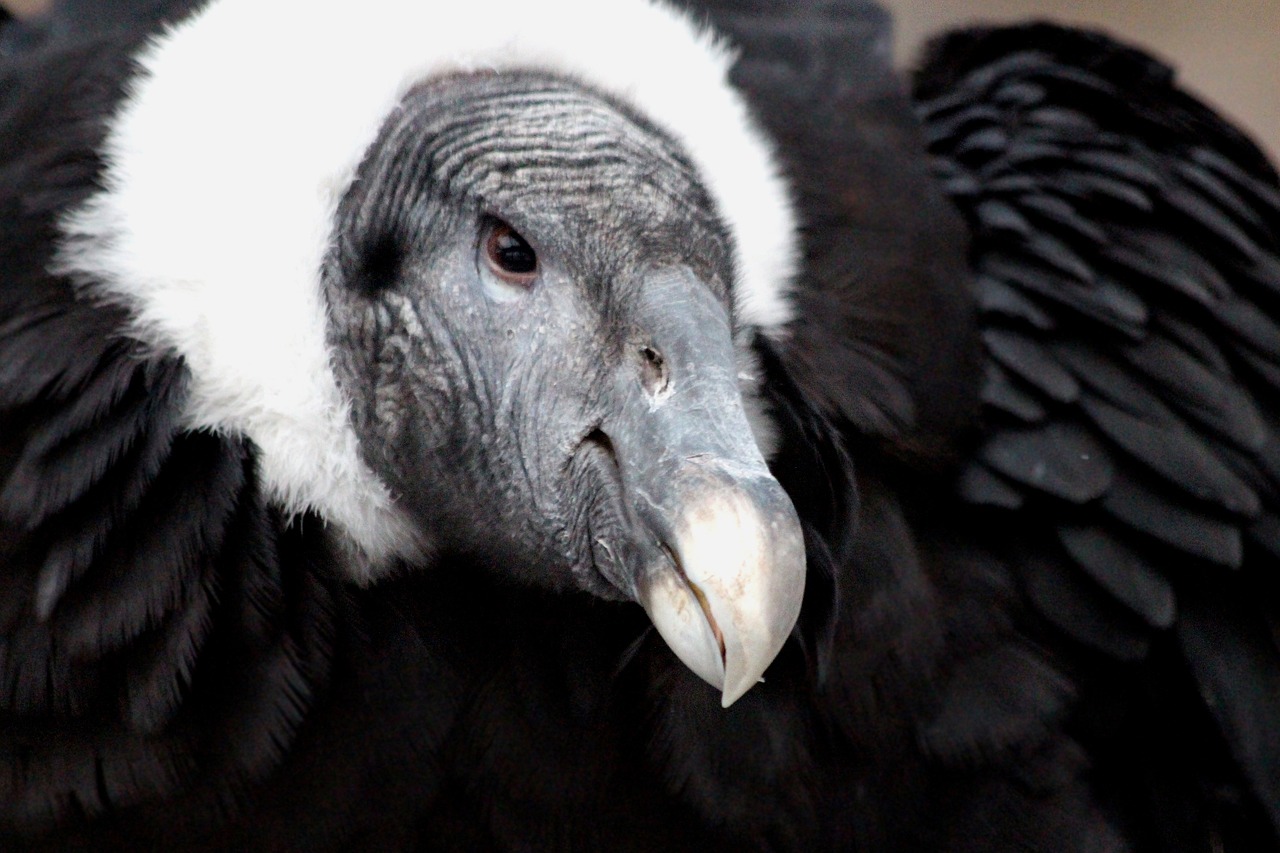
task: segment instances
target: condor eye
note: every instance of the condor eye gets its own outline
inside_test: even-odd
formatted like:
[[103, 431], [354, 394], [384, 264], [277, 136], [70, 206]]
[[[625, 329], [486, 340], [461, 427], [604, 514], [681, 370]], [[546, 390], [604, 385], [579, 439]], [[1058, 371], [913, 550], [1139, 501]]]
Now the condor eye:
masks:
[[527, 241], [507, 223], [494, 219], [488, 224], [482, 247], [485, 262], [489, 270], [499, 279], [509, 285], [526, 288], [533, 284], [539, 272], [538, 256]]

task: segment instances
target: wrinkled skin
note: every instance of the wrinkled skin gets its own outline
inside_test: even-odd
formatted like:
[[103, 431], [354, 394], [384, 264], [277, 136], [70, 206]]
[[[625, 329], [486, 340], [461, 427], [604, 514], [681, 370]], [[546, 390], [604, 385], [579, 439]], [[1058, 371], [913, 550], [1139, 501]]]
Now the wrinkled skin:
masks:
[[[366, 460], [399, 497], [418, 529], [433, 532], [439, 551], [473, 558], [545, 588], [578, 588], [601, 597], [640, 600], [683, 660], [733, 700], [756, 683], [795, 623], [803, 590], [804, 550], [794, 509], [766, 467], [747, 421], [739, 385], [728, 289], [732, 276], [728, 239], [710, 200], [675, 144], [644, 122], [578, 85], [538, 75], [453, 76], [418, 87], [383, 129], [339, 213], [339, 243], [326, 276], [333, 350]], [[510, 274], [491, 255], [498, 237], [526, 247], [538, 259], [527, 273]]]
[[[576, 507], [593, 505], [592, 494], [613, 487], [570, 460], [608, 413], [619, 372], [641, 379], [648, 333], [628, 314], [649, 268], [689, 264], [727, 306], [728, 251], [722, 228], [705, 213], [711, 207], [667, 141], [633, 122], [602, 100], [551, 80], [529, 78], [514, 90], [508, 77], [455, 77], [417, 90], [409, 99], [411, 107], [388, 125], [362, 170], [368, 176], [345, 201], [339, 232], [355, 231], [355, 243], [341, 248], [326, 285], [340, 380], [355, 401], [353, 416], [366, 457], [426, 529], [444, 532], [440, 548], [485, 554], [494, 561], [523, 565], [552, 564], [563, 571], [531, 579], [550, 586], [581, 585], [599, 594], [619, 595], [594, 574], [592, 552]], [[526, 289], [496, 278], [478, 255], [490, 215], [511, 223], [539, 254], [540, 280]], [[546, 168], [513, 168], [522, 147], [543, 143], [545, 128], [555, 129], [555, 152]], [[570, 160], [575, 145], [587, 134], [600, 134], [602, 150], [576, 176]], [[523, 102], [541, 94], [555, 101], [539, 109]], [[601, 167], [600, 156], [632, 156]], [[667, 168], [643, 174], [655, 157]], [[619, 525], [623, 519], [599, 518], [601, 526]], [[509, 131], [524, 124], [530, 138]], [[526, 118], [507, 123], [510, 109]], [[417, 163], [406, 170], [397, 158]]]

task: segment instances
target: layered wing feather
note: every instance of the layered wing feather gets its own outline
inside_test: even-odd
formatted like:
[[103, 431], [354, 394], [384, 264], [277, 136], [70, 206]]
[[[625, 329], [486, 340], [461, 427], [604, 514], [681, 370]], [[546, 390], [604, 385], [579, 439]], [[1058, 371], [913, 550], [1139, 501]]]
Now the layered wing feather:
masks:
[[985, 361], [983, 437], [958, 483], [965, 501], [1006, 511], [1010, 526], [1048, 526], [1058, 543], [1050, 559], [1027, 560], [1021, 571], [1025, 591], [1039, 612], [1071, 640], [1121, 660], [1139, 660], [1172, 633], [1205, 702], [1275, 827], [1280, 827], [1280, 612], [1275, 561], [1280, 554], [1280, 203], [1276, 174], [1258, 149], [1219, 116], [1176, 86], [1170, 68], [1096, 34], [1032, 26], [955, 34], [936, 45], [917, 81], [916, 95], [935, 171], [970, 224]]

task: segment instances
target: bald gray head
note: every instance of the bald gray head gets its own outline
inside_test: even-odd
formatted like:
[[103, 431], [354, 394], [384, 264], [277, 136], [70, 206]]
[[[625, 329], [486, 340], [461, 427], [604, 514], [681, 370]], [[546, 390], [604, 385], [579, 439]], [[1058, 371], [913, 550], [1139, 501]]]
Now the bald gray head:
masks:
[[673, 141], [624, 107], [574, 82], [531, 72], [445, 76], [413, 89], [382, 128], [339, 207], [335, 246], [324, 270], [330, 343], [365, 461], [392, 489], [401, 505], [440, 547], [543, 585], [641, 601], [677, 654], [732, 701], [756, 682], [793, 627], [803, 590], [804, 555], [794, 509], [769, 473], [748, 427], [737, 380], [731, 293], [735, 276], [729, 235], [691, 164]]

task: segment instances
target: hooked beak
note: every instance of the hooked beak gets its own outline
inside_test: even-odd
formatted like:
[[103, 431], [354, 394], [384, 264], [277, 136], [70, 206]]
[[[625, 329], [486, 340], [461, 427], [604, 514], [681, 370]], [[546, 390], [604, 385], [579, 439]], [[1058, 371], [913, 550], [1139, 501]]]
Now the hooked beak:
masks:
[[728, 707], [756, 684], [781, 649], [798, 618], [804, 590], [806, 563], [802, 531], [794, 507], [779, 483], [771, 475], [752, 434], [743, 406], [727, 312], [709, 289], [684, 269], [647, 280], [639, 311], [649, 336], [646, 351], [660, 350], [667, 376], [660, 395], [626, 375], [619, 384], [617, 414], [603, 426], [614, 449], [634, 524], [632, 556], [616, 585], [635, 596], [673, 652], [696, 674], [721, 691], [723, 707]]
[[664, 531], [663, 560], [652, 566], [638, 582], [638, 597], [660, 634], [680, 659], [696, 674], [722, 691], [722, 705], [727, 708], [756, 684], [782, 647], [798, 617], [804, 590], [805, 560], [803, 541], [795, 511], [779, 484], [766, 471], [752, 470], [723, 459], [692, 457], [672, 480], [669, 506], [674, 507], [669, 525], [655, 519], [651, 526]]

